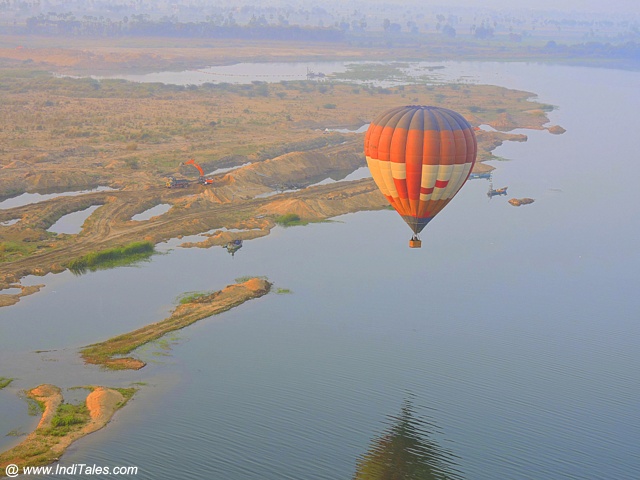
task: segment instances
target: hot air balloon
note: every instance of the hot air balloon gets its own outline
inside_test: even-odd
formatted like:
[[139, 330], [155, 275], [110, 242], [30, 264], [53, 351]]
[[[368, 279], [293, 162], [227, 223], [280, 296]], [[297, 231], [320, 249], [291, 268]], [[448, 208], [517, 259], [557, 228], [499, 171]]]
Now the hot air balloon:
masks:
[[372, 121], [365, 135], [364, 151], [371, 174], [379, 189], [414, 232], [409, 245], [413, 248], [421, 248], [421, 242], [418, 235], [431, 220], [449, 203], [466, 181], [475, 162], [477, 151], [477, 144], [473, 128], [461, 114], [448, 109], [431, 106], [402, 106], [385, 111]]

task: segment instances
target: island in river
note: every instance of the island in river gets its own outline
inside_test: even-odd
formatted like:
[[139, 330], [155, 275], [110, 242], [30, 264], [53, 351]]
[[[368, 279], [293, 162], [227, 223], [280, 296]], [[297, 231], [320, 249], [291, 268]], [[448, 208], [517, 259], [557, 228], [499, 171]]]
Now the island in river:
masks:
[[111, 419], [116, 411], [126, 404], [134, 393], [134, 389], [114, 389], [98, 386], [82, 387], [90, 390], [85, 402], [79, 405], [65, 403], [60, 389], [54, 385], [43, 384], [27, 392], [27, 396], [42, 407], [42, 417], [35, 430], [30, 434], [17, 446], [0, 454], [0, 476], [17, 476], [5, 470], [11, 464], [19, 467], [45, 465], [56, 461], [70, 444], [80, 438], [104, 427]]
[[86, 363], [99, 365], [112, 369], [139, 369], [145, 366], [144, 362], [135, 358], [122, 356], [145, 344], [158, 339], [170, 332], [187, 327], [199, 320], [221, 313], [237, 306], [248, 300], [261, 297], [270, 291], [271, 285], [267, 280], [260, 278], [251, 278], [241, 283], [227, 286], [223, 290], [184, 298], [174, 310], [169, 318], [128, 333], [86, 347], [81, 350], [81, 354]]

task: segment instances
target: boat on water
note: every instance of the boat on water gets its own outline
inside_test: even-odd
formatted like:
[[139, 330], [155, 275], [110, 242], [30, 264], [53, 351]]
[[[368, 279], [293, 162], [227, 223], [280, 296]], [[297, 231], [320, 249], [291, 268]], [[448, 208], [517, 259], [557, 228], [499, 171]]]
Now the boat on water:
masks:
[[229, 242], [223, 246], [233, 257], [235, 253], [235, 252], [242, 248], [243, 242], [241, 239], [237, 239]]
[[503, 195], [507, 195], [507, 188], [509, 187], [504, 187], [496, 189], [490, 188], [487, 194], [490, 199], [494, 196]]
[[485, 172], [483, 173], [472, 173], [469, 175], [469, 179], [490, 179], [491, 177], [491, 172]]

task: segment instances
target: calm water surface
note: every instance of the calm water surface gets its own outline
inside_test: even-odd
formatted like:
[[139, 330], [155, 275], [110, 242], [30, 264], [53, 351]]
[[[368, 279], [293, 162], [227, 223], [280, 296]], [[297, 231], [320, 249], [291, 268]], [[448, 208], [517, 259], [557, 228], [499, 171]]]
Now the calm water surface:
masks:
[[[181, 249], [172, 241], [149, 263], [76, 277], [67, 273], [28, 281], [47, 284], [44, 291], [0, 312], [0, 374], [19, 378], [0, 394], [0, 433], [19, 428], [27, 432], [36, 424], [14, 393], [46, 380], [67, 387], [87, 383], [126, 385], [139, 380], [148, 383], [107, 428], [78, 442], [62, 457], [61, 464], [138, 465], [138, 478], [234, 479], [382, 479], [390, 462], [405, 470], [405, 478], [508, 479], [640, 479], [640, 359], [636, 349], [640, 340], [638, 283], [640, 219], [632, 213], [639, 201], [638, 136], [628, 133], [640, 107], [640, 74], [611, 70], [519, 64], [450, 63], [450, 76], [538, 92], [541, 100], [558, 106], [550, 121], [568, 129], [564, 135], [525, 131], [530, 141], [505, 145], [495, 152], [509, 161], [495, 162], [494, 184], [509, 187], [510, 196], [487, 199], [488, 180], [470, 180], [450, 205], [425, 229], [421, 251], [406, 248], [410, 232], [393, 211], [348, 214], [331, 223], [275, 230], [270, 236], [246, 243], [233, 258], [222, 249]], [[80, 364], [76, 348], [166, 317], [180, 292], [220, 288], [242, 275], [264, 275], [292, 294], [271, 294], [194, 325], [169, 338], [170, 356], [159, 343], [140, 352], [149, 365], [139, 372], [105, 372]], [[516, 208], [506, 202], [511, 197], [533, 197], [536, 203]], [[0, 447], [17, 440], [0, 438]]]
[[92, 213], [100, 207], [100, 205], [95, 205], [85, 209], [68, 214], [63, 216], [48, 229], [49, 232], [60, 234], [79, 234], [82, 230], [82, 226]]
[[155, 216], [159, 216], [167, 212], [171, 209], [171, 204], [159, 204], [133, 216], [130, 220], [137, 221], [141, 221], [148, 220]]
[[75, 196], [93, 192], [110, 191], [116, 190], [110, 187], [103, 186], [88, 190], [41, 194], [39, 193], [24, 193], [15, 197], [8, 198], [0, 201], [0, 209], [8, 209], [40, 202], [54, 198], [68, 196]]

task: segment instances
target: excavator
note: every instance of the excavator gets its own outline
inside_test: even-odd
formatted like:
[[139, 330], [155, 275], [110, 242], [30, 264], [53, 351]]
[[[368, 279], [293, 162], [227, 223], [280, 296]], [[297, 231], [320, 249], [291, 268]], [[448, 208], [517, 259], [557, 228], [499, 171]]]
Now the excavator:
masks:
[[188, 161], [184, 162], [183, 166], [184, 165], [192, 165], [199, 171], [200, 175], [199, 179], [199, 183], [203, 185], [209, 185], [213, 184], [213, 179], [206, 178], [204, 174], [204, 172], [200, 165], [197, 164], [194, 159], [189, 159]]

